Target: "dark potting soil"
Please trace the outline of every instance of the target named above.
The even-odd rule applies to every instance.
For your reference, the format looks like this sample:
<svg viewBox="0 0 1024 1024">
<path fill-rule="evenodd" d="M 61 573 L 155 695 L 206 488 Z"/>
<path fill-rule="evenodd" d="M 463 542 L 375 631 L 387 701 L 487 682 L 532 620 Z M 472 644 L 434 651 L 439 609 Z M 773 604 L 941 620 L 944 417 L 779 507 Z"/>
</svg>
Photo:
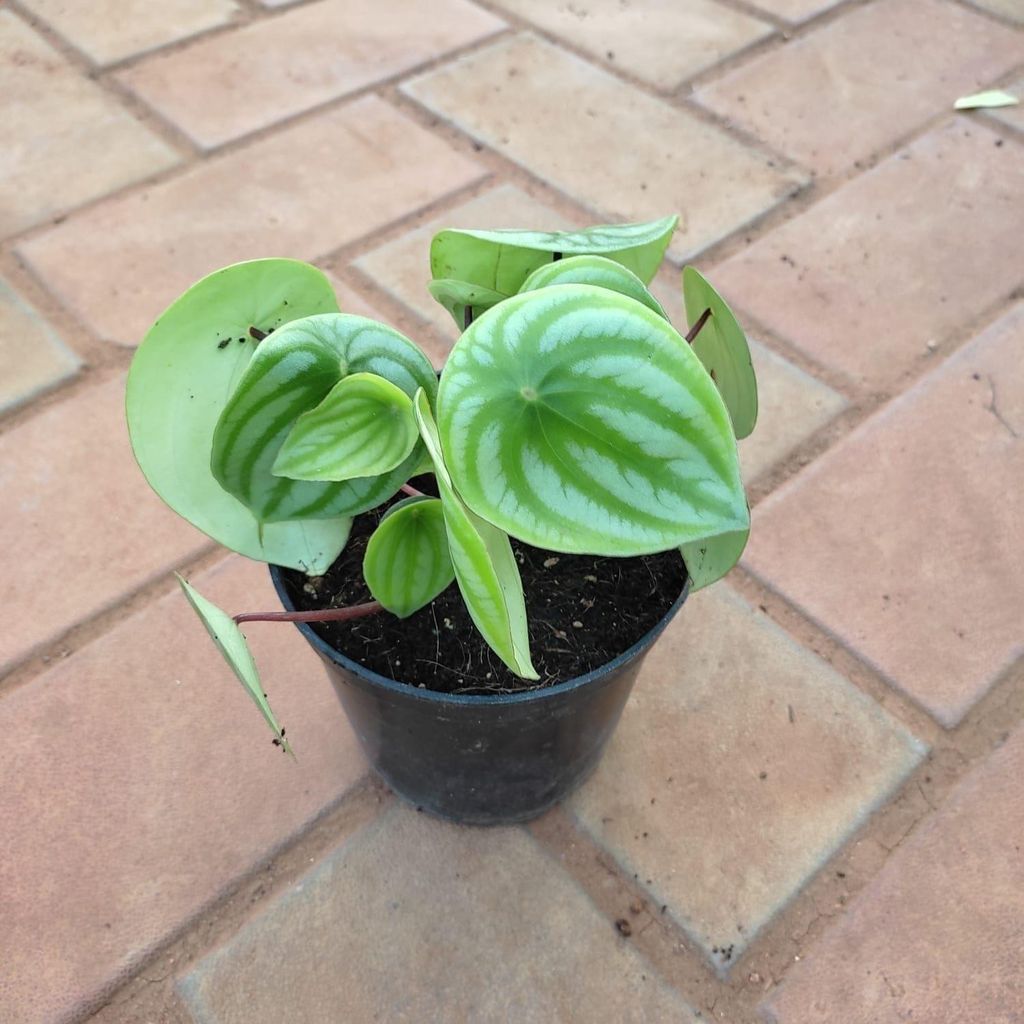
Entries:
<svg viewBox="0 0 1024 1024">
<path fill-rule="evenodd" d="M 629 558 L 565 555 L 534 548 L 512 539 L 512 546 L 520 567 L 528 614 L 531 657 L 541 681 L 523 680 L 510 672 L 477 632 L 455 582 L 428 606 L 402 621 L 386 612 L 344 622 L 310 623 L 313 630 L 335 649 L 380 675 L 423 688 L 457 694 L 494 694 L 536 689 L 568 680 L 604 665 L 629 649 L 657 624 L 681 593 L 687 573 L 678 551 Z M 299 571 L 284 570 L 285 584 L 297 610 L 310 610 L 349 606 L 372 600 L 361 573 L 365 547 L 384 510 L 379 509 L 355 518 L 346 548 L 324 576 L 311 578 Z"/>
</svg>

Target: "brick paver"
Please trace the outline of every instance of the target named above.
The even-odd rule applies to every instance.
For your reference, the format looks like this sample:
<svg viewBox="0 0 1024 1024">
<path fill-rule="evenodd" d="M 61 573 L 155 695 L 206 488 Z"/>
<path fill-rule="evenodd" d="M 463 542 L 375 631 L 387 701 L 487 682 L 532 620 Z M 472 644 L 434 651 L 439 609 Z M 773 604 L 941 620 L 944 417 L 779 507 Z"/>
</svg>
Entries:
<svg viewBox="0 0 1024 1024">
<path fill-rule="evenodd" d="M 240 13 L 241 9 L 235 0 L 162 0 L 158 5 L 149 0 L 93 0 L 88 4 L 70 3 L 66 0 L 23 0 L 23 5 L 50 25 L 64 38 L 98 64 L 109 64 L 229 23 Z"/>
<path fill-rule="evenodd" d="M 447 51 L 476 41 L 502 29 L 504 23 L 465 0 L 433 0 L 428 5 L 414 0 L 322 0 L 274 18 L 204 40 L 165 56 L 157 56 L 117 76 L 207 149 L 408 69 Z M 306 154 L 297 149 L 292 158 L 300 162 Z M 219 102 L 210 104 L 209 97 L 215 91 Z"/>
<path fill-rule="evenodd" d="M 0 236 L 9 235 L 58 215 L 71 208 L 177 163 L 177 152 L 82 75 L 69 62 L 9 10 L 0 10 L 0 94 L 4 102 L 4 144 L 0 149 Z"/>
<path fill-rule="evenodd" d="M 313 259 L 479 178 L 481 169 L 377 98 L 369 97 L 288 129 L 266 142 L 254 143 L 157 186 L 98 207 L 26 243 L 20 251 L 40 275 L 45 276 L 58 295 L 104 338 L 136 343 L 157 314 L 194 280 L 224 264 L 262 254 Z"/>
<path fill-rule="evenodd" d="M 1024 343 L 1024 304 L 1014 310 L 759 507 L 746 560 L 748 566 L 865 657 L 945 724 L 952 726 L 1024 650 L 1020 616 L 1024 605 L 1024 551 L 1018 541 L 1024 511 L 1024 493 L 1010 482 L 1024 480 L 1024 376 L 1019 369 Z"/>
<path fill-rule="evenodd" d="M 717 267 L 714 280 L 728 297 L 813 358 L 871 389 L 898 385 L 909 368 L 930 365 L 933 350 L 1024 282 L 1021 262 L 1007 257 L 1024 231 L 1024 160 L 986 127 L 958 118 L 925 137 Z"/>
<path fill-rule="evenodd" d="M 959 1024 L 1013 1024 L 1024 1015 L 1024 978 L 1019 957 L 1024 946 L 1024 857 L 1020 841 L 1024 831 L 1024 729 L 1018 728 L 1014 736 L 960 786 L 940 812 L 899 848 L 869 890 L 858 897 L 849 914 L 793 974 L 773 1002 L 767 1019 L 775 1024 L 807 1024 L 840 1020 L 847 1024 L 891 1024 L 908 1021 L 947 1021 Z"/>
<path fill-rule="evenodd" d="M 652 1021 L 695 1022 L 696 1018 L 562 870 L 521 829 L 464 831 L 428 819 L 402 807 L 355 835 L 221 950 L 213 954 L 185 979 L 183 989 L 197 1024 L 242 1024 L 257 1004 L 266 1019 L 301 1020 L 310 1024 L 332 1024 L 340 1019 L 475 1024 L 486 1020 L 529 1024 L 647 1024 Z"/>
<path fill-rule="evenodd" d="M 363 762 L 318 659 L 292 626 L 252 626 L 248 631 L 267 689 L 299 756 L 296 764 L 273 749 L 265 726 L 176 589 L 81 652 L 0 700 L 0 724 L 5 736 L 0 762 L 5 783 L 0 818 L 4 855 L 0 860 L 4 926 L 0 933 L 0 1004 L 5 1024 L 46 1024 L 74 1011 L 131 970 L 143 956 L 341 795 L 363 772 Z M 235 610 L 271 604 L 273 592 L 264 568 L 233 558 L 192 581 L 213 599 Z"/>
<path fill-rule="evenodd" d="M 35 309 L 13 290 L 7 282 L 0 278 L 0 411 L 12 408 L 73 375 L 80 364 L 80 360 L 61 340 Z"/>
<path fill-rule="evenodd" d="M 663 903 L 720 967 L 727 969 L 766 922 L 885 797 L 922 755 L 920 746 L 871 701 L 727 589 L 693 596 L 648 658 L 607 756 L 571 805 L 585 826 Z"/>
<path fill-rule="evenodd" d="M 753 61 L 697 93 L 702 103 L 774 145 L 778 150 L 823 174 L 834 174 L 894 143 L 934 114 L 950 109 L 956 97 L 977 91 L 1024 59 L 1024 41 L 960 6 L 940 0 L 893 0 L 869 5 L 817 32 Z M 913 53 L 913 72 L 908 74 L 907 57 Z"/>
<path fill-rule="evenodd" d="M 25 570 L 0 573 L 0 599 L 4 608 L 5 627 L 0 632 L 0 671 L 37 647 L 111 605 L 211 544 L 204 536 L 165 507 L 144 481 L 132 456 L 124 421 L 124 378 L 120 374 L 103 385 L 83 391 L 0 436 L 0 550 L 30 554 Z"/>
<path fill-rule="evenodd" d="M 0 11 L 0 94 L 6 102 L 0 180 L 0 644 L 0 1020 L 6 1024 L 206 1024 L 364 1020 L 496 1024 L 501 1021 L 1014 1024 L 1024 1020 L 1021 917 L 1022 610 L 1024 271 L 1024 108 L 953 113 L 956 97 L 996 85 L 1022 95 L 1024 20 L 1019 0 L 438 0 L 95 0 L 19 0 Z M 740 572 L 690 601 L 649 656 L 604 762 L 568 804 L 531 831 L 462 829 L 435 823 L 361 784 L 368 770 L 316 658 L 291 626 L 248 627 L 268 691 L 300 758 L 286 760 L 172 584 L 170 568 L 195 564 L 198 587 L 231 610 L 275 605 L 264 568 L 221 553 L 150 494 L 131 457 L 123 417 L 124 371 L 145 328 L 194 279 L 230 261 L 280 254 L 322 264 L 347 311 L 392 318 L 440 364 L 457 331 L 427 293 L 429 236 L 445 225 L 566 227 L 679 213 L 681 227 L 653 289 L 681 328 L 679 264 L 696 259 L 747 327 L 759 380 L 760 424 L 739 452 L 754 503 L 752 538 Z"/>
<path fill-rule="evenodd" d="M 527 33 L 491 45 L 404 84 L 403 91 L 555 186 L 575 196 L 602 218 L 639 221 L 678 211 L 682 220 L 671 251 L 679 258 L 704 249 L 775 206 L 803 182 L 802 176 L 756 153 L 683 110 L 666 103 Z M 567 102 L 578 109 L 580 116 L 565 118 Z"/>
<path fill-rule="evenodd" d="M 608 3 L 603 0 L 578 0 L 574 3 L 551 3 L 546 0 L 498 0 L 499 6 L 564 40 L 585 49 L 599 61 L 623 69 L 662 89 L 671 90 L 688 78 L 771 34 L 771 27 L 765 23 L 709 0 L 686 0 L 682 3 L 667 5 L 658 0 L 634 0 L 630 3 Z"/>
</svg>

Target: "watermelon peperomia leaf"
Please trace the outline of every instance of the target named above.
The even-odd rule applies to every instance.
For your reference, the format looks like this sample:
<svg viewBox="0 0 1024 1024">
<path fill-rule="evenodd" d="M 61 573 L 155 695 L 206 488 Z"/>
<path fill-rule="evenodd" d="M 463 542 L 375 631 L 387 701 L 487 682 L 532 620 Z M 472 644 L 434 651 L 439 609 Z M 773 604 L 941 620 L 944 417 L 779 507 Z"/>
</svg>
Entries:
<svg viewBox="0 0 1024 1024">
<path fill-rule="evenodd" d="M 360 316 L 336 314 L 310 317 L 286 326 L 262 342 L 222 412 L 214 432 L 211 463 L 214 475 L 224 488 L 245 504 L 261 522 L 271 523 L 294 518 L 306 519 L 355 514 L 371 509 L 391 497 L 419 465 L 421 454 L 418 444 L 396 468 L 380 474 L 339 481 L 294 480 L 274 474 L 275 460 L 300 415 L 318 406 L 344 377 L 354 373 L 374 373 L 386 379 L 411 398 L 422 387 L 432 397 L 436 392 L 436 375 L 429 361 L 417 346 L 395 330 Z"/>
<path fill-rule="evenodd" d="M 548 232 L 521 230 L 478 230 L 446 229 L 435 235 L 429 252 L 432 279 L 459 282 L 486 290 L 474 307 L 474 315 L 478 316 L 504 298 L 518 293 L 527 277 L 541 266 L 566 256 L 599 255 L 619 263 L 637 275 L 645 285 L 649 283 L 660 264 L 678 220 L 674 215 L 650 222 L 596 226 L 576 231 Z M 460 331 L 466 325 L 462 316 L 456 314 L 448 297 L 452 286 L 447 285 L 448 292 L 438 299 L 452 312 Z"/>
<path fill-rule="evenodd" d="M 152 326 L 133 358 L 127 381 L 126 408 L 129 431 L 136 460 L 153 489 L 176 512 L 223 545 L 252 558 L 316 573 L 324 572 L 346 544 L 350 522 L 348 518 L 302 519 L 270 524 L 262 528 L 250 509 L 222 488 L 211 471 L 210 457 L 215 425 L 258 345 L 249 328 L 264 333 L 303 316 L 337 311 L 337 302 L 331 285 L 319 269 L 292 259 L 264 259 L 229 266 L 202 279 L 171 305 Z"/>
<path fill-rule="evenodd" d="M 456 491 L 474 513 L 506 532 L 534 546 L 561 552 L 624 556 L 664 551 L 696 539 L 748 527 L 749 516 L 740 475 L 735 439 L 723 401 L 695 354 L 669 323 L 636 300 L 590 285 L 560 285 L 512 297 L 476 320 L 455 345 L 442 375 L 437 404 L 440 441 Z"/>
<path fill-rule="evenodd" d="M 425 496 L 413 496 L 398 502 L 389 509 L 369 540 L 363 562 L 364 577 L 373 596 L 385 609 L 402 618 L 409 616 L 432 601 L 454 581 L 455 575 L 449 551 L 441 500 Z"/>
</svg>

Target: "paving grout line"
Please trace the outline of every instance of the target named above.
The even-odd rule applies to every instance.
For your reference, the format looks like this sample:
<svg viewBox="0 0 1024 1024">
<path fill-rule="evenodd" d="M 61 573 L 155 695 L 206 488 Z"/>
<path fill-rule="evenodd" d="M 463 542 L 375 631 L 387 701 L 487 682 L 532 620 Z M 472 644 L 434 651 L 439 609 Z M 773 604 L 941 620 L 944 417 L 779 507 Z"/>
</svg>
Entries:
<svg viewBox="0 0 1024 1024">
<path fill-rule="evenodd" d="M 343 794 L 322 809 L 310 823 L 297 834 L 285 840 L 211 902 L 140 958 L 130 979 L 110 988 L 95 1002 L 63 1023 L 78 1024 L 86 1019 L 96 1024 L 124 1024 L 126 1018 L 133 1021 L 192 1022 L 175 991 L 175 982 L 183 972 L 209 952 L 231 939 L 248 920 L 254 918 L 304 876 L 314 862 L 319 862 L 394 803 L 394 798 L 384 785 L 367 773 Z"/>
<path fill-rule="evenodd" d="M 733 1021 L 759 1020 L 755 1012 L 769 990 L 780 983 L 786 972 L 843 912 L 850 900 L 868 886 L 887 861 L 889 854 L 940 809 L 961 779 L 987 759 L 1005 741 L 1011 729 L 1024 719 L 1024 662 L 1024 657 L 1004 672 L 1000 680 L 953 731 L 937 730 L 924 759 L 848 838 L 753 938 L 750 945 L 724 975 L 719 975 L 703 952 L 667 914 L 637 876 L 631 877 L 569 811 L 561 807 L 530 825 L 531 831 L 578 880 L 611 923 L 624 917 L 633 927 L 633 938 L 662 975 L 696 1007 L 714 1014 L 720 1009 Z"/>
<path fill-rule="evenodd" d="M 762 56 L 813 35 L 832 24 L 861 9 L 880 5 L 886 0 L 841 0 L 837 4 L 799 23 L 790 23 L 780 19 L 779 31 L 760 45 L 758 54 L 748 54 L 744 59 L 736 59 L 737 55 L 731 55 L 681 82 L 673 92 L 679 98 L 684 99 L 691 93 L 726 76 L 737 68 Z M 714 0 L 720 4 L 724 0 Z"/>
<path fill-rule="evenodd" d="M 800 647 L 825 661 L 841 675 L 889 713 L 917 737 L 930 745 L 944 733 L 942 726 L 930 716 L 926 710 L 905 694 L 879 669 L 788 598 L 741 563 L 729 575 L 728 585 L 784 631 Z"/>
<path fill-rule="evenodd" d="M 619 941 L 631 943 L 652 966 L 655 973 L 680 993 L 693 1008 L 711 1013 L 713 1020 L 726 1019 L 732 1024 L 753 1024 L 753 1019 L 745 1014 L 733 991 L 722 979 L 694 941 L 673 921 L 666 905 L 657 900 L 637 875 L 630 876 L 565 806 L 558 806 L 526 826 L 543 848 L 584 890 L 613 929 L 620 920 L 628 923 L 631 933 Z"/>
<path fill-rule="evenodd" d="M 336 108 L 359 100 L 405 78 L 427 73 L 439 64 L 452 60 L 482 48 L 507 35 L 507 29 L 498 29 L 493 32 L 469 43 L 451 49 L 440 55 L 434 55 L 398 72 L 379 78 L 353 89 L 285 116 L 280 119 L 213 146 L 205 147 L 197 140 L 192 139 L 184 128 L 176 128 L 196 151 L 201 160 L 222 155 L 255 144 L 268 136 L 304 122 Z M 159 117 L 164 117 L 154 108 L 150 108 L 144 99 L 131 92 L 127 86 L 120 86 L 126 93 Z"/>
<path fill-rule="evenodd" d="M 232 31 L 257 19 L 252 13 L 245 0 L 236 0 L 240 5 L 240 10 L 234 18 L 221 25 L 214 25 L 181 38 L 171 40 L 108 62 L 101 62 L 92 58 L 71 39 L 63 34 L 57 26 L 25 6 L 22 0 L 7 0 L 8 6 L 34 29 L 42 34 L 65 55 L 73 59 L 91 78 L 137 64 L 150 58 L 185 48 L 198 40 Z M 266 13 L 268 8 L 256 8 Z"/>
<path fill-rule="evenodd" d="M 3 248 L 11 250 L 51 230 L 55 224 L 109 202 L 122 199 L 185 175 L 210 162 L 241 150 L 255 147 L 263 140 L 290 128 L 357 101 L 407 77 L 426 73 L 435 66 L 490 44 L 503 36 L 507 30 L 499 29 L 495 33 L 439 56 L 435 56 L 410 68 L 307 108 L 215 147 L 204 149 L 182 129 L 165 118 L 128 88 L 103 75 L 95 79 L 98 84 L 106 85 L 111 94 L 120 104 L 132 106 L 139 119 L 151 127 L 157 125 L 162 133 L 170 133 L 177 142 L 164 138 L 177 149 L 186 148 L 180 163 L 67 209 L 57 217 L 4 237 L 0 242 Z"/>
<path fill-rule="evenodd" d="M 105 69 L 97 65 L 46 21 L 24 8 L 19 0 L 8 0 L 8 7 L 37 33 L 80 73 L 109 95 L 114 102 L 166 143 L 184 160 L 195 156 L 195 148 L 184 134 L 172 123 L 151 108 L 123 90 L 114 89 L 104 74 Z M 113 192 L 67 209 L 61 215 L 62 219 L 72 213 L 118 194 L 125 188 L 133 187 L 140 182 L 134 182 Z M 176 169 L 169 168 L 142 180 L 146 181 Z M 18 238 L 27 232 L 22 232 L 8 238 Z"/>
<path fill-rule="evenodd" d="M 175 592 L 177 586 L 172 570 L 160 573 L 139 585 L 113 603 L 82 619 L 65 631 L 38 645 L 0 675 L 0 701 L 9 694 L 32 683 L 59 662 L 81 651 L 162 598 Z M 230 557 L 231 552 L 208 538 L 202 548 L 192 557 L 179 563 L 175 570 L 187 577 L 211 568 Z"/>
<path fill-rule="evenodd" d="M 1024 25 L 1007 16 L 973 3 L 968 0 L 948 0 L 953 4 L 966 9 L 974 14 L 982 16 L 1002 27 L 1024 32 Z"/>
</svg>

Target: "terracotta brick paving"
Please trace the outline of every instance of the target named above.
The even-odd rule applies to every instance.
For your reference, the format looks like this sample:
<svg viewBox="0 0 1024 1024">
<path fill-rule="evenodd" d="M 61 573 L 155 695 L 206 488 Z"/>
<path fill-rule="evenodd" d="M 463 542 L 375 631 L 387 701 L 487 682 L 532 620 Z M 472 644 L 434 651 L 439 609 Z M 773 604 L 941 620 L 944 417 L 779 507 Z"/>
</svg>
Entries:
<svg viewBox="0 0 1024 1024">
<path fill-rule="evenodd" d="M 1024 565 L 1021 560 L 1024 411 L 1024 141 L 1018 109 L 956 115 L 951 102 L 964 92 L 1024 82 L 1024 16 L 1017 0 L 710 0 L 622 2 L 239 0 L 95 3 L 13 0 L 0 13 L 0 91 L 7 115 L 0 157 L 0 532 L 5 629 L 0 632 L 0 1020 L 5 1024 L 261 1024 L 265 1021 L 489 1021 L 986 1022 L 1024 1021 L 1023 909 Z M 454 332 L 425 295 L 427 239 L 441 224 L 577 223 L 680 213 L 671 261 L 696 260 L 749 320 L 762 387 L 762 422 L 740 452 L 755 503 L 753 540 L 742 567 L 715 592 L 696 596 L 651 655 L 606 760 L 582 792 L 529 829 L 465 831 L 417 817 L 371 780 L 317 661 L 294 631 L 255 626 L 250 633 L 300 762 L 280 759 L 178 595 L 169 570 L 184 567 L 231 607 L 273 602 L 264 571 L 218 551 L 150 496 L 130 457 L 120 410 L 124 371 L 144 327 L 196 276 L 236 258 L 282 254 L 319 261 L 338 283 L 344 307 L 390 319 L 442 360 Z M 672 316 L 679 316 L 678 280 L 670 265 L 654 285 Z"/>
</svg>

